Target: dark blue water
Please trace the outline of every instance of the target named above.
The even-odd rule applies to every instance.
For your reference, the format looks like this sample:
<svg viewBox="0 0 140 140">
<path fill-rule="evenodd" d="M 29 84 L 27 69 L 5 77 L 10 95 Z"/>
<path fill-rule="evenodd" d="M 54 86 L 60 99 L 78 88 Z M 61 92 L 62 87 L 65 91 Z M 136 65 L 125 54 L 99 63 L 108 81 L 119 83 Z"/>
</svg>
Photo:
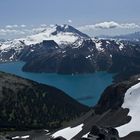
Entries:
<svg viewBox="0 0 140 140">
<path fill-rule="evenodd" d="M 13 62 L 15 63 L 10 63 L 0 64 L 0 71 L 2 71 L 18 75 L 19 76 L 26 78 L 42 83 L 57 87 L 58 88 L 62 90 L 68 94 L 72 97 L 76 99 L 80 102 L 85 104 L 91 106 L 95 105 L 99 99 L 100 96 L 103 91 L 106 87 L 112 83 L 112 76 L 114 75 L 104 72 L 97 72 L 93 74 L 75 75 L 74 76 L 70 75 L 60 75 L 56 74 L 38 73 L 31 73 L 23 72 L 21 69 L 24 64 L 23 62 Z"/>
</svg>

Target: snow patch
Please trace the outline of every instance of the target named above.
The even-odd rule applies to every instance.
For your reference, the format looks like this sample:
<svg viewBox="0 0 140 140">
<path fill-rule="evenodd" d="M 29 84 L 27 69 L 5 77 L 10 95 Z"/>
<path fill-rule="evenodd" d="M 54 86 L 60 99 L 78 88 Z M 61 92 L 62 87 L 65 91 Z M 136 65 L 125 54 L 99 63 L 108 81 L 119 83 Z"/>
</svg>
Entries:
<svg viewBox="0 0 140 140">
<path fill-rule="evenodd" d="M 90 132 L 88 132 L 88 133 L 82 136 L 82 138 L 87 138 Z"/>
<path fill-rule="evenodd" d="M 107 44 L 112 44 L 108 41 L 106 41 Z"/>
<path fill-rule="evenodd" d="M 73 48 L 79 48 L 81 45 L 82 47 L 83 39 L 78 39 L 72 44 L 73 46 Z"/>
<path fill-rule="evenodd" d="M 48 132 L 50 131 L 45 129 L 45 130 L 43 131 Z"/>
<path fill-rule="evenodd" d="M 56 138 L 61 136 L 62 137 L 68 140 L 70 140 L 75 136 L 82 130 L 83 124 L 79 125 L 75 127 L 71 128 L 72 127 L 68 127 L 59 131 L 58 131 L 51 136 L 54 138 Z"/>
<path fill-rule="evenodd" d="M 15 139 L 19 139 L 20 137 L 21 136 L 16 136 L 11 138 L 14 140 Z"/>
<path fill-rule="evenodd" d="M 86 58 L 89 59 L 87 58 L 91 58 L 91 55 L 88 55 Z"/>
<path fill-rule="evenodd" d="M 124 48 L 124 44 L 122 43 L 120 43 L 119 49 L 122 50 Z"/>
<path fill-rule="evenodd" d="M 124 102 L 122 106 L 122 108 L 127 108 L 129 109 L 129 113 L 128 115 L 132 117 L 130 122 L 117 128 L 117 129 L 119 132 L 119 136 L 122 137 L 126 136 L 132 132 L 136 131 L 140 131 L 140 120 L 139 122 L 140 114 L 140 83 L 137 84 L 128 89 L 126 93 L 125 92 Z"/>
<path fill-rule="evenodd" d="M 25 136 L 21 136 L 22 139 L 26 139 L 30 137 L 31 136 L 27 135 Z"/>
<path fill-rule="evenodd" d="M 30 137 L 30 135 L 26 135 L 24 136 L 18 136 L 12 137 L 13 140 L 18 139 L 22 138 L 20 139 L 26 139 Z"/>
<path fill-rule="evenodd" d="M 102 46 L 102 42 L 98 40 L 94 40 L 95 45 L 97 50 L 101 52 L 104 52 L 104 48 L 100 47 Z"/>
<path fill-rule="evenodd" d="M 120 46 L 119 47 L 120 51 L 124 49 L 124 44 L 122 42 L 118 41 L 115 43 Z"/>
<path fill-rule="evenodd" d="M 65 53 L 67 51 L 62 51 L 62 53 Z"/>
</svg>

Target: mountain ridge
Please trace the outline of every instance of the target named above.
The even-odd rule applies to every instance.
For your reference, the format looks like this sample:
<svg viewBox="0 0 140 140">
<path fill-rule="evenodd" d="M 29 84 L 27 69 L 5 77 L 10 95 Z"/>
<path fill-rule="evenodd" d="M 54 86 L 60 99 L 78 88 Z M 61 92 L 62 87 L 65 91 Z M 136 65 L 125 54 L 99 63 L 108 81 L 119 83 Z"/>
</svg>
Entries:
<svg viewBox="0 0 140 140">
<path fill-rule="evenodd" d="M 70 138 L 74 140 L 74 139 L 78 140 L 83 139 L 83 140 L 98 139 L 104 138 L 104 139 L 123 140 L 139 140 L 140 134 L 139 129 L 138 129 L 139 125 L 132 124 L 139 115 L 139 111 L 137 109 L 138 102 L 135 102 L 137 103 L 133 105 L 133 101 L 130 100 L 134 98 L 136 99 L 139 94 L 135 94 L 138 93 L 140 87 L 139 78 L 140 75 L 138 75 L 130 78 L 128 81 L 124 81 L 116 84 L 112 84 L 112 85 L 106 88 L 96 106 L 90 111 L 85 115 L 68 127 L 59 130 L 54 133 L 52 133 L 51 137 L 55 139 L 56 138 L 62 137 L 66 139 L 66 140 L 70 139 Z M 136 110 L 135 115 L 132 113 L 134 109 Z M 139 131 L 136 131 L 138 132 L 133 131 L 133 127 Z M 75 130 L 76 130 L 76 134 L 70 133 Z M 122 133 L 124 132 L 125 134 Z"/>
<path fill-rule="evenodd" d="M 100 38 L 112 39 L 123 40 L 137 41 L 139 42 L 140 40 L 140 31 L 138 31 L 136 32 L 123 35 L 112 36 L 108 36 L 104 35 L 98 37 Z"/>
<path fill-rule="evenodd" d="M 68 25 L 53 25 L 49 27 L 37 34 L 26 37 L 28 38 L 5 42 L 0 45 L 0 63 L 19 61 L 24 61 L 25 63 L 23 70 L 29 72 L 44 72 L 64 74 L 72 74 L 93 73 L 96 71 L 106 71 L 115 73 L 119 73 L 115 78 L 116 82 L 122 79 L 126 79 L 135 74 L 138 74 L 140 69 L 140 60 L 139 56 L 140 52 L 140 43 L 133 41 L 134 42 L 123 40 L 115 40 L 91 38 L 87 35 L 79 31 L 73 27 Z M 128 63 L 128 59 L 129 59 L 131 63 Z M 126 69 L 128 70 L 126 74 Z"/>
</svg>

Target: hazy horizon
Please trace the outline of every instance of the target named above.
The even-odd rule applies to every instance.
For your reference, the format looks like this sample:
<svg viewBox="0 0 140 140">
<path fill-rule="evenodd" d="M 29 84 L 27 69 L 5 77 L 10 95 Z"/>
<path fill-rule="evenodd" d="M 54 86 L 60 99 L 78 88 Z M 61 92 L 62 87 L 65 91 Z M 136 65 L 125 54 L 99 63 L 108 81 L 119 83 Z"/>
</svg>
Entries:
<svg viewBox="0 0 140 140">
<path fill-rule="evenodd" d="M 22 1 L 16 0 L 9 1 L 5 0 L 0 2 L 0 17 L 1 21 L 0 28 L 0 38 L 8 39 L 13 38 L 17 38 L 32 34 L 32 30 L 39 28 L 43 25 L 58 24 L 69 24 L 77 28 L 81 31 L 91 36 L 108 35 L 116 35 L 132 33 L 140 30 L 139 8 L 140 2 L 139 0 L 110 0 L 106 1 L 98 0 L 71 0 L 72 1 L 66 0 L 59 0 L 61 1 L 53 0 L 41 0 L 37 1 L 31 0 L 26 0 Z"/>
</svg>

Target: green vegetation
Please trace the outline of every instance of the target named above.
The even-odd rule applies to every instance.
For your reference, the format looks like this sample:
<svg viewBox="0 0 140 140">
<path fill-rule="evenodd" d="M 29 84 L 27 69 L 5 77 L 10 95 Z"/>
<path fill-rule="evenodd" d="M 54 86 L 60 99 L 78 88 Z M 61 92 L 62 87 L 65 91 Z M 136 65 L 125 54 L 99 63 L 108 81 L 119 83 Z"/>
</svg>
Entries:
<svg viewBox="0 0 140 140">
<path fill-rule="evenodd" d="M 46 128 L 51 130 L 52 129 L 56 129 L 62 126 L 63 122 L 66 122 L 71 120 L 79 116 L 84 112 L 88 111 L 89 109 L 88 107 L 81 104 L 76 101 L 67 95 L 63 92 L 53 87 L 36 83 L 36 82 L 29 81 L 9 74 L 1 73 L 0 74 L 0 124 L 0 128 L 3 129 L 16 129 L 20 130 L 20 129 L 24 130 L 29 129 L 35 129 Z"/>
</svg>

